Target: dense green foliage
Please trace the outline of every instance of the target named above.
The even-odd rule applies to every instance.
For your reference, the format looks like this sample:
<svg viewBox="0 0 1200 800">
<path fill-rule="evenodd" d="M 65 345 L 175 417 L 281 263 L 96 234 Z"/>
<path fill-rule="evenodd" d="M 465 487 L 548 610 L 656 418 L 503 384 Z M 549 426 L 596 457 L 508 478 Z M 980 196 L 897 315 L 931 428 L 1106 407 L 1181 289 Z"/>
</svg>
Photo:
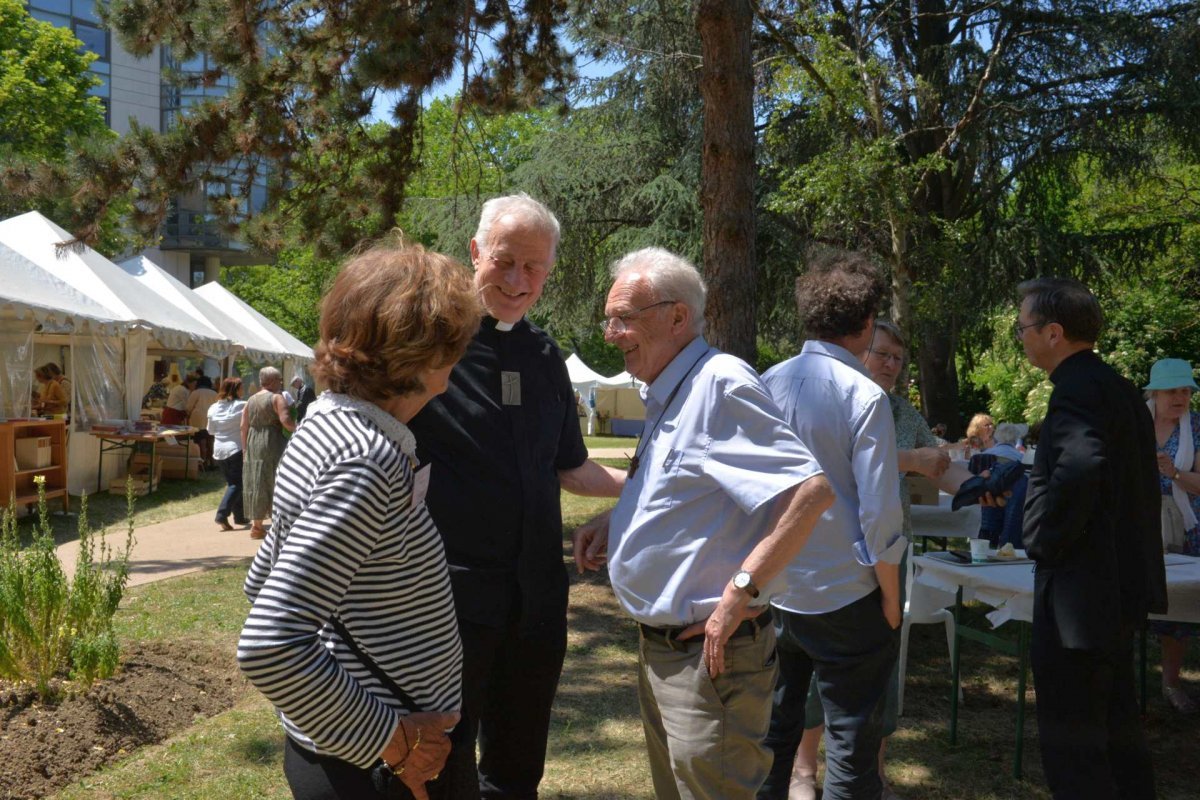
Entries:
<svg viewBox="0 0 1200 800">
<path fill-rule="evenodd" d="M 1006 300 L 1017 280 L 1041 274 L 1072 274 L 1090 279 L 1138 271 L 1179 232 L 1175 221 L 1159 216 L 1113 216 L 1104 227 L 1083 225 L 1070 212 L 1082 188 L 1080 163 L 1107 177 L 1145 175 L 1155 152 L 1170 145 L 1195 154 L 1200 103 L 1200 25 L 1193 3 L 1089 2 L 945 3 L 933 0 L 910 3 L 760 3 L 760 21 L 779 54 L 765 63 L 768 122 L 763 151 L 775 184 L 766 205 L 780 213 L 796 215 L 810 240 L 871 249 L 892 269 L 892 315 L 914 338 L 925 409 L 940 420 L 956 418 L 957 372 L 962 339 L 987 340 L 986 311 Z"/>
<path fill-rule="evenodd" d="M 0 512 L 0 678 L 32 682 L 42 698 L 53 695 L 53 679 L 70 677 L 86 688 L 96 680 L 112 676 L 119 664 L 119 647 L 113 631 L 113 618 L 124 592 L 128 576 L 129 556 L 133 543 L 133 487 L 127 490 L 127 532 L 123 548 L 114 550 L 102 538 L 98 546 L 87 517 L 86 500 L 81 505 L 78 524 L 79 550 L 74 578 L 68 580 L 58 559 L 45 500 L 44 479 L 36 479 L 38 486 L 38 521 L 30 547 L 22 547 L 18 533 L 15 509 L 7 508 Z"/>
<path fill-rule="evenodd" d="M 101 100 L 88 93 L 98 80 L 88 67 L 96 56 L 83 50 L 80 41 L 68 30 L 32 18 L 21 0 L 0 0 L 0 215 L 5 217 L 36 210 L 61 223 L 79 223 L 75 229 L 104 253 L 112 255 L 129 250 L 132 240 L 122 228 L 121 217 L 131 210 L 126 198 L 118 193 L 106 199 L 102 208 L 75 195 L 84 177 L 109 158 L 116 137 L 106 126 Z"/>
<path fill-rule="evenodd" d="M 96 56 L 81 50 L 81 44 L 70 31 L 32 18 L 21 0 L 0 0 L 0 162 L 16 158 L 60 160 L 65 157 L 72 141 L 107 131 L 101 100 L 88 94 L 97 81 L 87 67 Z"/>
<path fill-rule="evenodd" d="M 311 345 L 316 343 L 319 337 L 319 305 L 326 289 L 336 274 L 338 266 L 336 261 L 315 256 L 311 248 L 298 246 L 283 251 L 274 265 L 223 268 L 221 278 L 223 284 L 265 316 L 302 341 Z"/>
<path fill-rule="evenodd" d="M 856 247 L 873 252 L 892 277 L 891 315 L 910 333 L 919 393 L 929 416 L 954 424 L 984 403 L 1024 415 L 1036 378 L 1002 332 L 1016 282 L 1040 274 L 1073 274 L 1097 287 L 1113 324 L 1102 346 L 1124 371 L 1143 371 L 1156 351 L 1188 355 L 1196 269 L 1194 168 L 1200 135 L 1200 22 L 1190 2 L 1047 0 L 894 3 L 761 0 L 755 6 L 756 117 L 759 121 L 756 304 L 760 367 L 788 356 L 801 345 L 791 288 L 812 246 Z M 699 195 L 703 155 L 697 3 L 687 0 L 635 5 L 617 2 L 297 2 L 112 0 L 107 15 L 116 35 L 137 54 L 161 45 L 177 61 L 205 52 L 206 72 L 176 75 L 181 84 L 232 86 L 187 114 L 165 135 L 136 129 L 114 149 L 95 148 L 62 169 L 43 168 L 25 182 L 70 200 L 66 222 L 86 239 L 101 230 L 88 223 L 125 210 L 140 230 L 152 230 L 172 194 L 204 178 L 211 164 L 236 164 L 243 184 L 215 202 L 235 223 L 251 181 L 269 171 L 270 211 L 239 229 L 251 242 L 281 256 L 281 268 L 236 268 L 225 271 L 233 290 L 305 340 L 315 340 L 318 301 L 341 256 L 392 228 L 465 261 L 481 202 L 496 193 L 524 190 L 545 201 L 564 223 L 557 264 L 534 318 L 603 373 L 622 366 L 597 333 L 612 260 L 637 247 L 663 245 L 701 263 L 707 254 Z M 602 79 L 574 80 L 568 50 L 612 66 Z M 455 98 L 427 101 L 426 91 L 461 66 L 466 74 Z"/>
</svg>

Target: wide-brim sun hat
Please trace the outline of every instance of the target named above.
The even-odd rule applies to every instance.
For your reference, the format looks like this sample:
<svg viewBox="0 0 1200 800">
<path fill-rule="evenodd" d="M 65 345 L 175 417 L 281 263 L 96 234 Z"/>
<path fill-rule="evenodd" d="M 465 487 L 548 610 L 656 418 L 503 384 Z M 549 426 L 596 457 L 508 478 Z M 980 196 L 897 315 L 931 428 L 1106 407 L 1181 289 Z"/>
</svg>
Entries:
<svg viewBox="0 0 1200 800">
<path fill-rule="evenodd" d="M 1146 390 L 1166 390 L 1186 387 L 1200 391 L 1200 386 L 1194 381 L 1192 365 L 1184 359 L 1166 358 L 1156 361 L 1151 369 L 1149 383 L 1142 388 Z"/>
</svg>

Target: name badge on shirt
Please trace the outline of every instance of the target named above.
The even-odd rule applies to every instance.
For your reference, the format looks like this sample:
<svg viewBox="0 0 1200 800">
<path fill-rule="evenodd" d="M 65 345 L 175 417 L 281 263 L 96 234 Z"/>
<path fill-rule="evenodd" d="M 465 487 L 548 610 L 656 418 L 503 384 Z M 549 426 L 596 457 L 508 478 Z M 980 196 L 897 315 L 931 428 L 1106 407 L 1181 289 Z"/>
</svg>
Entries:
<svg viewBox="0 0 1200 800">
<path fill-rule="evenodd" d="M 502 404 L 508 406 L 521 406 L 521 390 L 520 373 L 516 371 L 501 371 L 502 398 Z"/>
<path fill-rule="evenodd" d="M 414 474 L 413 497 L 413 506 L 424 502 L 429 488 L 431 471 L 431 464 L 426 464 L 418 469 Z"/>
</svg>

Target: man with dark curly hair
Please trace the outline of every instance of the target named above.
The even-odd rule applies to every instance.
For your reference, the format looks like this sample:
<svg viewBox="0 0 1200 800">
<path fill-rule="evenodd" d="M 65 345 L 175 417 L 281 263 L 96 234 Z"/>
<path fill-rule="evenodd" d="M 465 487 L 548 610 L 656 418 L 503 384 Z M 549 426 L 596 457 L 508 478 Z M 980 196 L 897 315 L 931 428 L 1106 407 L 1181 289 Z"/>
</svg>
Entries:
<svg viewBox="0 0 1200 800">
<path fill-rule="evenodd" d="M 795 297 L 809 337 L 799 355 L 765 372 L 764 382 L 789 423 L 823 467 L 837 499 L 816 525 L 804 550 L 786 569 L 786 589 L 772 598 L 778 642 L 779 674 L 767 746 L 774 752 L 774 764 L 758 798 L 787 798 L 796 749 L 802 737 L 809 682 L 815 677 L 826 720 L 826 800 L 878 800 L 884 790 L 876 761 L 882 735 L 882 700 L 896 659 L 901 618 L 899 564 L 907 543 L 903 533 L 894 424 L 888 397 L 866 371 L 859 357 L 872 341 L 875 317 L 884 296 L 884 284 L 878 270 L 860 253 L 828 253 L 814 260 L 808 272 L 797 280 Z"/>
</svg>

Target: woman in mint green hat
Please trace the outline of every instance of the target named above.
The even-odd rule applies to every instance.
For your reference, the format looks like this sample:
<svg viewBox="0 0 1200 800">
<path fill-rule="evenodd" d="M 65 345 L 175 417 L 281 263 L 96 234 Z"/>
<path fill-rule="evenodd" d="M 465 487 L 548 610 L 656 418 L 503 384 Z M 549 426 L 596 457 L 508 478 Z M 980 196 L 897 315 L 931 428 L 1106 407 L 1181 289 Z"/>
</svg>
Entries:
<svg viewBox="0 0 1200 800">
<path fill-rule="evenodd" d="M 1169 358 L 1157 361 L 1151 369 L 1150 382 L 1144 387 L 1154 421 L 1158 451 L 1159 480 L 1164 502 L 1164 546 L 1187 555 L 1200 556 L 1200 472 L 1196 472 L 1196 456 L 1200 449 L 1200 413 L 1190 413 L 1192 393 L 1200 388 L 1194 380 L 1192 366 L 1187 360 Z M 1152 622 L 1149 628 L 1160 636 L 1163 661 L 1162 673 L 1164 698 L 1180 713 L 1195 713 L 1200 707 L 1180 686 L 1180 675 L 1187 639 L 1200 635 L 1200 624 Z"/>
</svg>

